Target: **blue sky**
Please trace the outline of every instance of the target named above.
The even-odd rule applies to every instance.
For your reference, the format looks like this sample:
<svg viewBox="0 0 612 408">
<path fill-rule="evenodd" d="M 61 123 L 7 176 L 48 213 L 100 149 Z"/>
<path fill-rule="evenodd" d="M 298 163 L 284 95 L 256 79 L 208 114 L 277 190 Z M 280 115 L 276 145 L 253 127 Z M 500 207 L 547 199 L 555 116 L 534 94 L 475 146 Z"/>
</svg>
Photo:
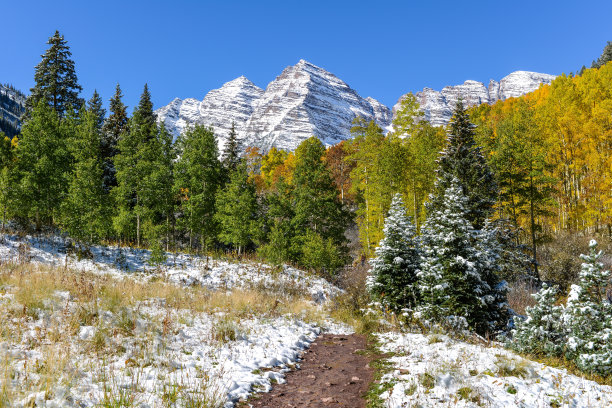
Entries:
<svg viewBox="0 0 612 408">
<path fill-rule="evenodd" d="M 165 105 L 175 97 L 202 99 L 207 92 L 242 74 L 263 88 L 285 68 L 303 58 L 330 71 L 345 81 L 363 97 L 371 96 L 391 106 L 401 94 L 427 87 L 438 89 L 470 79 L 482 81 L 501 78 L 514 70 L 526 70 L 557 74 L 577 70 L 599 56 L 606 42 L 612 39 L 612 1 L 431 1 L 270 1 L 135 1 L 14 1 L 2 0 L 0 8 L 3 39 L 1 43 L 0 82 L 8 82 L 27 92 L 33 84 L 34 67 L 47 47 L 46 41 L 57 28 L 69 42 L 86 99 L 95 87 L 106 101 L 111 97 L 116 83 L 120 83 L 131 111 L 137 102 L 145 81 L 149 84 L 155 107 Z"/>
</svg>

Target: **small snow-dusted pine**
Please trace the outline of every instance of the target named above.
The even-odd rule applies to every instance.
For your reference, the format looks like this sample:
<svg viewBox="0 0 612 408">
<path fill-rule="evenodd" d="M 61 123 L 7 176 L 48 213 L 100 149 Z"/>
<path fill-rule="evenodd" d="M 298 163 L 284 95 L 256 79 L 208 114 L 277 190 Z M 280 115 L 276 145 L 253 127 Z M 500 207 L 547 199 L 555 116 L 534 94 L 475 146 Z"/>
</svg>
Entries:
<svg viewBox="0 0 612 408">
<path fill-rule="evenodd" d="M 541 290 L 537 293 L 533 295 L 537 303 L 533 306 L 526 309 L 527 318 L 523 321 L 519 319 L 515 320 L 516 328 L 513 332 L 513 338 L 510 344 L 510 347 L 520 352 L 551 356 L 558 356 L 562 355 L 566 337 L 565 330 L 562 323 L 563 311 L 563 307 L 555 305 L 558 289 L 544 284 Z"/>
<path fill-rule="evenodd" d="M 416 229 L 414 225 L 406 214 L 406 210 L 400 194 L 395 194 L 384 227 L 384 237 L 375 251 L 376 257 L 370 261 L 372 267 L 368 281 L 368 287 L 374 298 L 387 308 L 398 314 L 403 309 L 413 309 L 419 299 L 416 283 L 420 260 L 420 250 L 416 234 Z"/>
<path fill-rule="evenodd" d="M 610 272 L 603 269 L 603 264 L 599 262 L 602 252 L 597 250 L 597 244 L 593 239 L 590 243 L 590 254 L 581 256 L 583 262 L 579 278 L 579 285 L 572 285 L 568 299 L 564 317 L 568 332 L 567 351 L 568 357 L 573 358 L 580 369 L 606 376 L 612 374 L 612 303 L 608 300 L 606 291 L 610 283 Z"/>
<path fill-rule="evenodd" d="M 475 247 L 478 233 L 467 218 L 467 200 L 457 179 L 453 178 L 449 186 L 435 206 L 429 206 L 430 213 L 423 227 L 423 257 L 419 274 L 419 288 L 422 294 L 423 302 L 419 309 L 421 316 L 428 320 L 438 320 L 454 316 L 464 318 L 471 329 L 484 333 L 489 329 L 486 303 L 482 298 L 490 292 L 489 286 L 482 279 L 478 267 L 483 261 Z"/>
</svg>

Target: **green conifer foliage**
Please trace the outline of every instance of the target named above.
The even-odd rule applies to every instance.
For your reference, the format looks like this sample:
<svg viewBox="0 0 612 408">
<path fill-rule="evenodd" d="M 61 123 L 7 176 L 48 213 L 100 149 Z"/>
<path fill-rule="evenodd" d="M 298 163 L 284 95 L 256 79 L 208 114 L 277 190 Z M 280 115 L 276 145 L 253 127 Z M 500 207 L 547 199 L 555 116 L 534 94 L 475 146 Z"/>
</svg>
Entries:
<svg viewBox="0 0 612 408">
<path fill-rule="evenodd" d="M 128 131 L 129 120 L 126 107 L 121 100 L 122 94 L 119 84 L 117 84 L 115 94 L 110 100 L 110 104 L 109 108 L 111 113 L 105 121 L 102 128 L 102 133 L 101 156 L 103 161 L 104 177 L 104 182 L 105 190 L 108 191 L 117 186 L 116 173 L 114 162 L 114 158 L 118 152 L 118 143 L 123 134 Z"/>
<path fill-rule="evenodd" d="M 431 201 L 433 206 L 440 206 L 445 191 L 450 185 L 453 177 L 457 179 L 468 201 L 466 205 L 467 218 L 477 230 L 482 228 L 486 219 L 492 214 L 493 207 L 497 199 L 498 191 L 495 179 L 479 147 L 476 146 L 474 139 L 474 126 L 471 122 L 461 100 L 459 100 L 455 109 L 453 119 L 451 120 L 447 146 L 438 161 L 439 165 L 437 173 L 438 179 Z"/>
<path fill-rule="evenodd" d="M 230 244 L 241 254 L 244 249 L 253 242 L 257 235 L 259 230 L 258 219 L 258 206 L 255 191 L 255 186 L 249 179 L 245 163 L 241 163 L 235 171 L 230 174 L 230 182 L 218 193 L 216 203 L 217 209 L 216 218 L 220 226 L 219 239 L 226 244 Z"/>
<path fill-rule="evenodd" d="M 57 115 L 44 100 L 40 100 L 31 113 L 30 119 L 24 124 L 16 151 L 18 166 L 17 203 L 16 207 L 17 214 L 23 221 L 33 220 L 38 228 L 44 225 L 50 225 L 59 213 L 60 204 L 66 192 L 67 186 L 66 176 L 70 171 L 71 158 L 66 148 L 67 133 L 74 127 L 72 119 L 62 126 Z"/>
<path fill-rule="evenodd" d="M 417 285 L 417 273 L 420 269 L 421 253 L 415 227 L 406 215 L 406 210 L 400 194 L 395 194 L 387 218 L 385 219 L 384 236 L 375 251 L 376 257 L 370 261 L 371 266 L 370 277 L 368 281 L 368 287 L 375 300 L 379 301 L 384 307 L 398 314 L 404 311 L 410 312 L 417 306 L 420 298 Z"/>
<path fill-rule="evenodd" d="M 599 57 L 597 61 L 593 61 L 591 68 L 599 68 L 601 67 L 612 60 L 612 41 L 608 41 L 603 51 L 601 56 Z"/>
<path fill-rule="evenodd" d="M 188 233 L 190 248 L 199 239 L 202 247 L 206 248 L 213 242 L 217 234 L 217 226 L 214 218 L 215 210 L 215 198 L 218 190 L 221 186 L 222 180 L 222 168 L 218 158 L 218 151 L 217 144 L 213 129 L 200 125 L 196 125 L 187 129 L 177 140 L 179 154 L 179 158 L 176 164 L 175 177 L 175 190 L 179 197 L 182 215 L 181 220 L 181 227 Z"/>
<path fill-rule="evenodd" d="M 83 108 L 80 112 L 80 119 L 75 132 L 73 136 L 67 140 L 69 150 L 74 160 L 74 165 L 69 178 L 69 184 L 67 194 L 61 205 L 61 218 L 60 225 L 71 237 L 82 243 L 88 244 L 97 242 L 101 238 L 107 236 L 110 228 L 110 205 L 109 198 L 103 188 L 103 171 L 100 153 L 101 132 L 99 128 L 99 114 L 93 110 Z"/>
<path fill-rule="evenodd" d="M 50 46 L 42 56 L 42 61 L 35 67 L 35 86 L 30 90 L 31 94 L 26 101 L 26 108 L 25 119 L 29 118 L 32 110 L 43 100 L 62 119 L 68 111 L 74 110 L 78 111 L 83 102 L 78 96 L 82 88 L 78 83 L 74 62 L 71 58 L 71 52 L 63 35 L 57 31 L 47 42 Z"/>
<path fill-rule="evenodd" d="M 228 171 L 233 171 L 236 169 L 240 162 L 241 144 L 237 137 L 237 134 L 235 128 L 235 124 L 233 121 L 229 134 L 228 140 L 225 146 L 223 153 L 222 159 L 224 167 Z"/>
<path fill-rule="evenodd" d="M 572 285 L 568 299 L 564 318 L 568 329 L 567 356 L 575 361 L 578 367 L 586 371 L 596 373 L 604 377 L 612 374 L 612 304 L 607 297 L 607 290 L 612 283 L 610 271 L 605 270 L 600 260 L 602 252 L 597 250 L 597 242 L 593 240 L 590 243 L 590 254 L 581 256 L 583 262 L 578 285 Z"/>
</svg>

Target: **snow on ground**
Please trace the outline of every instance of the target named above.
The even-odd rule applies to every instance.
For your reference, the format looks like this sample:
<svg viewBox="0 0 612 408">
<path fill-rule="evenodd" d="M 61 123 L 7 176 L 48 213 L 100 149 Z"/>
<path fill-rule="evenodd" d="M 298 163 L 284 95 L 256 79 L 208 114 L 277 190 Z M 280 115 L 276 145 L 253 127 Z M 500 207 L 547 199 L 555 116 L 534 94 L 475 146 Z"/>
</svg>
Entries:
<svg viewBox="0 0 612 408">
<path fill-rule="evenodd" d="M 86 301 L 64 290 L 45 295 L 40 306 L 27 309 L 21 298 L 28 289 L 27 283 L 4 284 L 0 282 L 0 406 L 23 407 L 65 407 L 130 406 L 143 408 L 196 406 L 230 407 L 254 391 L 269 391 L 273 382 L 282 382 L 284 373 L 298 363 L 299 356 L 323 330 L 335 333 L 349 333 L 351 328 L 329 320 L 317 323 L 308 322 L 304 310 L 283 314 L 279 311 L 256 313 L 249 309 L 229 311 L 210 306 L 201 310 L 196 306 L 169 306 L 167 299 L 154 297 L 125 306 L 109 307 L 109 298 Z M 149 252 L 145 250 L 93 247 L 91 259 L 79 259 L 75 256 L 67 257 L 65 241 L 60 238 L 22 238 L 12 235 L 0 236 L 0 263 L 34 263 L 91 272 L 108 282 L 123 282 L 127 279 L 147 284 L 163 278 L 172 285 L 233 296 L 231 288 L 261 290 L 281 302 L 307 298 L 314 309 L 341 290 L 324 280 L 288 266 L 278 269 L 255 263 L 244 264 L 218 261 L 182 254 L 169 254 L 166 263 L 156 270 L 147 264 Z"/>
<path fill-rule="evenodd" d="M 66 311 L 80 307 L 72 301 L 63 302 L 71 295 L 59 292 L 54 309 L 35 320 L 12 322 L 15 331 L 22 333 L 17 342 L 0 342 L 0 353 L 3 367 L 11 373 L 3 379 L 18 389 L 26 383 L 38 384 L 30 388 L 38 389 L 11 403 L 15 407 L 30 407 L 33 401 L 37 406 L 61 407 L 125 406 L 111 404 L 130 399 L 131 406 L 143 408 L 167 406 L 172 400 L 180 406 L 233 406 L 233 402 L 246 397 L 254 390 L 268 391 L 273 381 L 283 382 L 282 374 L 295 364 L 300 354 L 317 336 L 320 331 L 318 327 L 288 317 L 260 318 L 255 316 L 237 321 L 225 321 L 223 314 L 192 314 L 188 311 L 165 309 L 162 298 L 143 304 L 134 309 L 115 312 L 105 311 L 102 315 L 102 323 L 95 326 L 81 326 L 76 333 L 71 334 L 66 324 L 62 324 Z M 48 333 L 57 329 L 62 340 L 50 345 Z M 54 367 L 56 374 L 51 385 L 45 384 L 49 374 L 47 366 Z M 164 319 L 172 320 L 172 328 L 164 333 Z M 10 296 L 5 295 L 2 300 L 10 302 Z M 125 324 L 126 318 L 134 323 Z"/>
<path fill-rule="evenodd" d="M 395 354 L 389 358 L 393 370 L 383 376 L 383 380 L 390 388 L 382 394 L 386 407 L 480 407 L 504 408 L 569 407 L 575 408 L 592 407 L 612 407 L 612 387 L 601 385 L 571 374 L 563 369 L 556 369 L 528 360 L 500 347 L 486 347 L 453 340 L 443 335 L 433 335 L 385 333 L 378 335 L 382 352 Z"/>
<path fill-rule="evenodd" d="M 315 302 L 321 303 L 340 292 L 338 288 L 323 279 L 288 266 L 283 266 L 280 271 L 267 265 L 259 263 L 234 263 L 180 253 L 167 253 L 167 261 L 157 269 L 147 264 L 151 251 L 141 249 L 95 246 L 90 247 L 92 258 L 79 259 L 75 256 L 66 257 L 66 241 L 60 237 L 29 237 L 21 238 L 16 235 L 0 235 L 0 262 L 20 262 L 25 261 L 63 267 L 67 266 L 73 269 L 108 274 L 121 278 L 128 274 L 136 278 L 147 279 L 162 275 L 172 282 L 187 286 L 198 285 L 212 289 L 255 288 L 260 287 L 269 288 L 280 285 L 287 290 L 293 290 L 300 293 L 309 293 Z"/>
</svg>

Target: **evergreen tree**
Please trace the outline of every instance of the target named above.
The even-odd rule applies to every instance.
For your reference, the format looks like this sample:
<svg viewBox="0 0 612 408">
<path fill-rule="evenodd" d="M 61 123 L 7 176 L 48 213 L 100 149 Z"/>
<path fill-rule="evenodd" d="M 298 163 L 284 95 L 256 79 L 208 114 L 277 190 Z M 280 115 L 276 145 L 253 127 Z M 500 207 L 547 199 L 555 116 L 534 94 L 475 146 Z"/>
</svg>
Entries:
<svg viewBox="0 0 612 408">
<path fill-rule="evenodd" d="M 230 171 L 234 171 L 240 163 L 241 144 L 237 137 L 237 134 L 235 128 L 235 124 L 233 121 L 229 134 L 228 140 L 225 146 L 222 158 L 223 164 L 226 170 Z"/>
<path fill-rule="evenodd" d="M 51 225 L 58 212 L 66 190 L 67 182 L 66 175 L 69 174 L 71 161 L 65 143 L 73 124 L 72 117 L 61 126 L 58 116 L 46 102 L 41 99 L 36 107 L 32 108 L 30 119 L 24 124 L 16 151 L 18 167 L 17 203 L 16 208 L 18 216 L 23 220 L 34 220 L 37 229 L 44 225 Z"/>
<path fill-rule="evenodd" d="M 117 186 L 116 171 L 114 164 L 114 159 L 118 151 L 118 143 L 122 135 L 128 131 L 129 119 L 127 113 L 127 108 L 123 103 L 121 99 L 123 97 L 119 84 L 117 84 L 115 94 L 110 100 L 110 114 L 103 124 L 102 131 L 102 140 L 100 152 L 103 161 L 104 179 L 105 190 L 108 191 Z"/>
<path fill-rule="evenodd" d="M 95 118 L 95 126 L 98 132 L 101 131 L 104 124 L 105 119 L 106 111 L 103 107 L 102 99 L 95 89 L 91 98 L 87 103 L 87 110 L 92 112 Z"/>
<path fill-rule="evenodd" d="M 42 100 L 62 119 L 68 111 L 80 109 L 83 101 L 78 96 L 82 88 L 78 83 L 74 62 L 71 58 L 71 52 L 63 35 L 57 31 L 47 42 L 50 46 L 42 56 L 42 61 L 35 67 L 35 86 L 30 90 L 31 94 L 26 101 L 25 119 L 29 118 L 32 111 Z"/>
<path fill-rule="evenodd" d="M 417 274 L 419 270 L 421 254 L 415 227 L 406 215 L 406 210 L 400 194 L 396 194 L 393 199 L 389 213 L 385 220 L 384 237 L 375 251 L 376 257 L 370 261 L 371 269 L 368 284 L 369 289 L 374 298 L 387 308 L 396 313 L 400 313 L 404 309 L 413 310 L 418 303 L 419 297 L 417 285 Z"/>
<path fill-rule="evenodd" d="M 78 125 L 74 136 L 67 140 L 68 148 L 74 159 L 74 166 L 70 176 L 67 194 L 61 206 L 61 227 L 73 238 L 83 243 L 93 243 L 108 233 L 110 224 L 108 195 L 103 190 L 103 172 L 100 151 L 101 133 L 99 127 L 99 113 L 92 109 L 86 110 L 82 108 Z"/>
<path fill-rule="evenodd" d="M 507 297 L 507 283 L 500 278 L 502 267 L 507 259 L 504 259 L 504 253 L 508 248 L 504 246 L 504 241 L 500 238 L 501 233 L 495 228 L 493 223 L 487 220 L 482 230 L 477 231 L 475 247 L 476 251 L 476 265 L 480 275 L 483 285 L 483 292 L 481 299 L 484 306 L 484 320 L 487 324 L 480 329 L 491 334 L 496 334 L 506 329 L 509 317 Z"/>
<path fill-rule="evenodd" d="M 299 145 L 295 153 L 295 169 L 293 175 L 293 188 L 290 194 L 294 215 L 291 221 L 291 225 L 297 236 L 294 245 L 295 252 L 303 254 L 302 245 L 306 242 L 311 241 L 315 234 L 321 236 L 319 242 L 327 242 L 329 239 L 336 249 L 338 258 L 345 258 L 347 251 L 345 247 L 346 240 L 344 233 L 350 220 L 348 212 L 344 209 L 338 197 L 338 192 L 323 159 L 326 150 L 318 138 L 311 137 Z M 329 265 L 328 270 L 336 269 Z"/>
<path fill-rule="evenodd" d="M 438 161 L 437 181 L 431 201 L 432 206 L 441 206 L 445 191 L 450 185 L 453 178 L 457 179 L 463 191 L 468 200 L 466 206 L 468 220 L 478 229 L 482 228 L 486 219 L 491 215 L 497 198 L 497 185 L 493 175 L 479 147 L 476 146 L 474 139 L 474 127 L 460 99 L 455 108 L 453 119 L 451 120 L 447 146 Z"/>
<path fill-rule="evenodd" d="M 601 67 L 610 61 L 612 61 L 612 41 L 608 41 L 601 55 L 597 61 L 593 61 L 591 68 L 599 68 Z"/>
<path fill-rule="evenodd" d="M 583 262 L 578 285 L 572 285 L 568 299 L 564 318 L 568 329 L 567 356 L 575 361 L 578 367 L 586 371 L 596 373 L 605 377 L 612 374 L 612 304 L 607 297 L 607 289 L 612 283 L 610 271 L 604 270 L 600 259 L 603 253 L 597 250 L 597 242 L 593 240 L 590 243 L 590 254 L 581 256 Z"/>
<path fill-rule="evenodd" d="M 469 200 L 463 193 L 458 180 L 453 177 L 450 181 L 450 185 L 444 192 L 436 206 L 428 204 L 428 217 L 422 229 L 423 257 L 419 274 L 419 288 L 423 301 L 419 311 L 425 319 L 443 322 L 449 319 L 465 319 L 469 328 L 483 334 L 490 330 L 486 306 L 482 298 L 489 293 L 490 289 L 482 279 L 478 267 L 478 254 L 476 248 L 477 232 L 469 219 Z"/>
<path fill-rule="evenodd" d="M 515 323 L 516 327 L 513 331 L 513 336 L 512 340 L 509 344 L 510 347 L 520 352 L 548 356 L 561 356 L 563 352 L 566 336 L 562 320 L 563 310 L 562 306 L 555 305 L 558 291 L 557 287 L 550 287 L 544 283 L 542 289 L 536 294 L 532 295 L 536 301 L 536 305 L 526 308 L 527 317 L 525 320 L 515 319 Z"/>
<path fill-rule="evenodd" d="M 189 234 L 190 249 L 193 245 L 193 240 L 200 238 L 202 248 L 207 248 L 216 238 L 217 231 L 216 222 L 214 218 L 215 210 L 215 198 L 222 181 L 222 168 L 218 158 L 218 151 L 216 139 L 212 129 L 201 125 L 196 125 L 187 129 L 178 139 L 179 158 L 176 164 L 176 173 L 175 190 L 181 196 L 182 226 Z"/>
<path fill-rule="evenodd" d="M 155 170 L 155 160 L 159 159 L 160 149 L 151 143 L 157 138 L 158 130 L 150 96 L 147 85 L 145 85 L 139 104 L 135 110 L 129 128 L 129 132 L 123 134 L 118 143 L 118 153 L 115 157 L 117 187 L 113 189 L 118 208 L 118 213 L 114 219 L 115 229 L 127 239 L 135 239 L 138 246 L 141 242 L 142 223 L 151 213 L 151 200 L 155 199 L 156 191 L 150 189 L 152 185 L 150 177 Z"/>
<path fill-rule="evenodd" d="M 241 254 L 243 249 L 252 243 L 257 235 L 258 229 L 258 208 L 254 185 L 249 179 L 245 164 L 241 163 L 234 172 L 230 173 L 230 181 L 218 194 L 216 200 L 216 208 L 217 206 L 216 218 L 220 226 L 219 238 L 223 243 L 232 245 Z"/>
</svg>

